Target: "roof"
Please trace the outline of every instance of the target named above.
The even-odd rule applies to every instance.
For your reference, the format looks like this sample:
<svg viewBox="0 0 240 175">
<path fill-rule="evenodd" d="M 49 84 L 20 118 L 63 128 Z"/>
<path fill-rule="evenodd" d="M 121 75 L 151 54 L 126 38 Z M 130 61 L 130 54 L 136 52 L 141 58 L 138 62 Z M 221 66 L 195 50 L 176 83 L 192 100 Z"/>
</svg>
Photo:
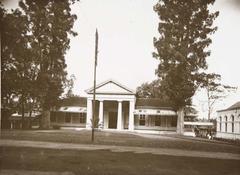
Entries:
<svg viewBox="0 0 240 175">
<path fill-rule="evenodd" d="M 151 108 L 156 109 L 156 108 L 161 109 L 173 109 L 173 108 L 169 106 L 171 105 L 164 103 L 166 102 L 161 101 L 161 99 L 155 98 L 137 98 L 136 101 L 136 105 L 135 103 L 136 108 L 147 109 L 147 108 Z"/>
<path fill-rule="evenodd" d="M 227 110 L 240 109 L 240 101 L 238 102 L 237 102 L 228 108 L 227 109 Z"/>
<path fill-rule="evenodd" d="M 32 112 L 32 113 L 30 118 L 30 113 L 28 112 L 29 113 L 24 113 L 24 119 L 32 119 L 37 118 L 42 114 L 39 112 Z M 21 120 L 22 118 L 22 114 L 20 113 L 13 113 L 9 118 L 9 120 Z"/>
<path fill-rule="evenodd" d="M 63 106 L 65 107 L 61 107 L 57 110 L 60 112 L 73 113 L 87 113 L 87 108 L 86 107 L 72 106 L 67 106 L 69 107 Z"/>
<path fill-rule="evenodd" d="M 116 81 L 112 79 L 110 79 L 108 80 L 96 85 L 96 93 L 99 94 L 126 94 L 135 95 L 135 91 L 127 87 Z M 85 93 L 92 94 L 94 89 L 93 87 L 84 91 L 87 92 Z"/>
<path fill-rule="evenodd" d="M 197 126 L 212 126 L 215 124 L 212 122 L 200 122 L 198 121 L 194 122 L 188 121 L 184 121 L 184 125 L 188 125 Z"/>
<path fill-rule="evenodd" d="M 226 111 L 237 109 L 240 109 L 240 101 L 237 102 L 231 106 L 226 109 L 220 110 L 217 112 Z"/>
<path fill-rule="evenodd" d="M 60 101 L 60 106 L 73 106 L 86 107 L 87 105 L 87 98 L 85 97 L 74 96 L 72 97 L 65 98 Z"/>
</svg>

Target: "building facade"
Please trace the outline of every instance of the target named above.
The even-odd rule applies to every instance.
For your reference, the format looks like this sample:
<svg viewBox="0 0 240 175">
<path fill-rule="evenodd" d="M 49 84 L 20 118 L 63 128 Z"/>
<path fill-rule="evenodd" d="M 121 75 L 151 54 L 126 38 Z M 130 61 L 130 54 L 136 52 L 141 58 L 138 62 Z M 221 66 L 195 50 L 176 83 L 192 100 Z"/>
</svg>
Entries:
<svg viewBox="0 0 240 175">
<path fill-rule="evenodd" d="M 231 139 L 235 140 L 236 139 L 240 139 L 240 102 L 238 102 L 226 109 L 217 111 L 217 130 L 216 137 L 221 138 L 227 139 Z"/>
<path fill-rule="evenodd" d="M 87 106 L 87 102 L 86 98 L 82 97 L 69 97 L 71 98 L 64 99 L 61 103 L 61 107 L 56 110 L 52 111 L 51 110 L 50 119 L 50 123 L 53 128 L 70 127 L 85 128 L 86 126 L 86 122 Z"/>
<path fill-rule="evenodd" d="M 133 131 L 134 130 L 145 130 L 152 131 L 150 130 L 165 131 L 176 131 L 177 127 L 177 115 L 175 111 L 170 107 L 165 105 L 158 99 L 152 99 L 136 98 L 134 91 L 123 85 L 113 80 L 108 80 L 96 86 L 95 105 L 95 109 L 93 112 L 93 88 L 87 89 L 86 92 L 88 97 L 79 99 L 79 102 L 72 104 L 67 104 L 61 107 L 56 111 L 52 112 L 51 117 L 51 125 L 54 127 L 77 127 L 90 129 L 92 126 L 92 121 L 93 113 L 94 111 L 98 126 L 99 129 L 110 129 L 122 131 L 125 130 Z"/>
</svg>

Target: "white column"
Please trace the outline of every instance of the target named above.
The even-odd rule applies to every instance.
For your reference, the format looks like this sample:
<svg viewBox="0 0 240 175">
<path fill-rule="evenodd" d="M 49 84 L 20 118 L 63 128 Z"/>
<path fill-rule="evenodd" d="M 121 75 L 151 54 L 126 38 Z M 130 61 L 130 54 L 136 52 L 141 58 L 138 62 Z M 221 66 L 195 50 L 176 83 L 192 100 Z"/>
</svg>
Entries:
<svg viewBox="0 0 240 175">
<path fill-rule="evenodd" d="M 86 128 L 90 129 L 91 127 L 92 112 L 92 100 L 91 99 L 87 99 L 87 117 L 86 124 Z"/>
<path fill-rule="evenodd" d="M 103 102 L 104 101 L 100 100 L 99 111 L 99 125 L 100 123 L 99 128 L 103 128 Z"/>
<path fill-rule="evenodd" d="M 134 101 L 132 100 L 130 101 L 129 102 L 129 125 L 128 130 L 133 131 L 134 129 L 134 112 L 133 114 L 134 110 Z"/>
<path fill-rule="evenodd" d="M 118 101 L 118 110 L 117 123 L 117 130 L 122 130 L 122 101 Z"/>
</svg>

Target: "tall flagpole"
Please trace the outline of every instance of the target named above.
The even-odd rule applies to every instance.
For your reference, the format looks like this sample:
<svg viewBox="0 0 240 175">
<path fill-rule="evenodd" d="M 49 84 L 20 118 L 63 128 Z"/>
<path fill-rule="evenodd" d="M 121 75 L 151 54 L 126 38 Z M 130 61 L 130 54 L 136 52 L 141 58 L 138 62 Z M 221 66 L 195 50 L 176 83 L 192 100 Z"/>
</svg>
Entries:
<svg viewBox="0 0 240 175">
<path fill-rule="evenodd" d="M 93 97 L 93 110 L 92 115 L 93 113 L 92 120 L 92 142 L 94 142 L 94 136 L 95 120 L 95 113 L 96 101 L 95 97 L 96 99 L 96 72 L 97 62 L 98 46 L 98 32 L 96 28 L 95 39 L 95 56 L 94 71 L 94 82 Z"/>
</svg>

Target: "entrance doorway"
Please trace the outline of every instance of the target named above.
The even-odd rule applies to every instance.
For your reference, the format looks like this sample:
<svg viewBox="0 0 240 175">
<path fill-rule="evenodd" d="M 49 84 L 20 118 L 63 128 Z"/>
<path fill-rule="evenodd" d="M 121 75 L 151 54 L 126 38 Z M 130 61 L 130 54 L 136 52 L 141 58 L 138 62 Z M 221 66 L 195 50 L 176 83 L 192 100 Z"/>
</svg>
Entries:
<svg viewBox="0 0 240 175">
<path fill-rule="evenodd" d="M 109 112 L 109 127 L 107 128 L 116 129 L 117 127 L 117 112 Z"/>
</svg>

